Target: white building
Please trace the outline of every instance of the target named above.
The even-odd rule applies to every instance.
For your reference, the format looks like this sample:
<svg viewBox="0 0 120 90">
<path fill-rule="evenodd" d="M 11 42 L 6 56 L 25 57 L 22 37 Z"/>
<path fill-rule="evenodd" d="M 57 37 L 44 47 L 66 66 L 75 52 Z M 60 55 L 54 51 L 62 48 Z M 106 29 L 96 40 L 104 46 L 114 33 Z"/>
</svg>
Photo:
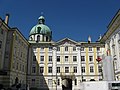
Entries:
<svg viewBox="0 0 120 90">
<path fill-rule="evenodd" d="M 78 90 L 80 82 L 85 81 L 97 81 L 102 80 L 102 76 L 101 72 L 102 72 L 101 64 L 96 61 L 96 60 L 98 56 L 101 57 L 103 52 L 104 52 L 104 44 L 102 44 L 98 42 L 90 42 L 92 41 L 86 42 L 77 42 L 68 38 L 65 38 L 56 42 L 54 41 L 52 41 L 52 32 L 49 27 L 45 25 L 45 20 L 43 16 L 40 16 L 39 21 L 38 19 L 38 24 L 33 27 L 30 32 L 29 41 L 29 42 L 31 45 L 29 50 L 28 69 L 28 75 L 27 77 L 29 86 L 32 88 L 47 89 L 53 90 L 57 89 L 58 90 L 62 90 L 62 88 L 65 88 L 71 90 Z"/>
<path fill-rule="evenodd" d="M 118 11 L 111 21 L 108 26 L 108 30 L 107 31 L 103 36 L 100 41 L 105 43 L 105 51 L 104 56 L 111 56 L 112 57 L 114 69 L 115 77 L 116 80 L 120 80 L 120 10 L 118 10 Z"/>
</svg>

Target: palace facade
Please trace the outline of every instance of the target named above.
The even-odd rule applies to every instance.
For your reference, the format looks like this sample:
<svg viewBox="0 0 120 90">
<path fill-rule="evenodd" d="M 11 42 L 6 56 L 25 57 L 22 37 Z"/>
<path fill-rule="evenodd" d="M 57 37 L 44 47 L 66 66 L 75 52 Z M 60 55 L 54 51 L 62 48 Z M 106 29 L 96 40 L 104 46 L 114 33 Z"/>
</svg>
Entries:
<svg viewBox="0 0 120 90">
<path fill-rule="evenodd" d="M 106 56 L 111 56 L 114 63 L 115 80 L 120 80 L 120 64 L 119 45 L 120 19 L 120 10 L 119 10 L 108 26 L 108 31 L 96 42 L 91 42 L 91 37 L 88 38 L 88 42 L 86 42 L 76 41 L 69 38 L 64 38 L 58 41 L 53 41 L 52 38 L 52 32 L 50 28 L 45 24 L 45 19 L 42 15 L 38 18 L 38 22 L 30 31 L 29 35 L 29 39 L 27 41 L 25 38 L 17 28 L 10 28 L 7 21 L 9 16 L 6 16 L 6 18 L 4 22 L 1 18 L 0 21 L 0 74 L 0 84 L 2 84 L 7 87 L 9 87 L 15 84 L 15 83 L 28 84 L 30 88 L 36 88 L 42 90 L 67 90 L 65 89 L 72 90 L 78 90 L 80 86 L 80 82 L 95 81 L 99 81 L 103 80 L 103 75 L 102 68 L 103 70 L 101 59 Z M 101 61 L 96 61 L 99 59 Z"/>
</svg>

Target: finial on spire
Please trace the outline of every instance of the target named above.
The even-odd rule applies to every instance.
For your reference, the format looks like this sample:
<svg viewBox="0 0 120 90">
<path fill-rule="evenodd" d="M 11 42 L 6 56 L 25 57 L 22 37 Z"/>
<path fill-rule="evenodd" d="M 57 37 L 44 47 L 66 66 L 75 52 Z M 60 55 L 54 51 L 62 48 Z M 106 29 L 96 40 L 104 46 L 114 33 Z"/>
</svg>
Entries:
<svg viewBox="0 0 120 90">
<path fill-rule="evenodd" d="M 41 16 L 45 15 L 44 14 L 44 12 L 41 12 Z"/>
</svg>

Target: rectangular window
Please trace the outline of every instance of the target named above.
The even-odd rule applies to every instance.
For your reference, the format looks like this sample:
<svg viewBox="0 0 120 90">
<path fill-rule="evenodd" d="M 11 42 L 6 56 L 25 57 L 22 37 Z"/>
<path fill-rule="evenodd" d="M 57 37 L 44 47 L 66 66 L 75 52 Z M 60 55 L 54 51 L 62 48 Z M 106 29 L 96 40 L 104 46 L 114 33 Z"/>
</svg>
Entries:
<svg viewBox="0 0 120 90">
<path fill-rule="evenodd" d="M 81 56 L 81 61 L 85 62 L 83 61 L 85 61 L 85 56 Z"/>
<path fill-rule="evenodd" d="M 49 47 L 49 51 L 52 51 L 52 47 Z"/>
<path fill-rule="evenodd" d="M 34 53 L 36 50 L 36 48 L 33 48 Z"/>
<path fill-rule="evenodd" d="M 34 65 L 32 68 L 32 73 L 36 73 L 36 67 Z"/>
<path fill-rule="evenodd" d="M 73 47 L 73 51 L 76 51 L 76 47 Z"/>
<path fill-rule="evenodd" d="M 49 62 L 52 62 L 52 56 L 49 56 Z"/>
<path fill-rule="evenodd" d="M 93 73 L 94 71 L 94 67 L 92 66 L 90 66 L 90 73 Z"/>
<path fill-rule="evenodd" d="M 41 56 L 40 59 L 40 60 L 43 64 L 44 60 L 44 56 Z"/>
<path fill-rule="evenodd" d="M 75 70 L 73 70 L 75 74 L 76 72 L 77 74 L 77 67 L 72 68 Z"/>
<path fill-rule="evenodd" d="M 93 60 L 93 56 L 89 56 L 89 61 L 92 62 Z"/>
<path fill-rule="evenodd" d="M 68 51 L 68 46 L 66 46 L 65 49 L 65 51 Z"/>
<path fill-rule="evenodd" d="M 2 41 L 0 41 L 0 49 L 2 46 Z"/>
<path fill-rule="evenodd" d="M 60 47 L 57 47 L 57 51 L 60 51 Z"/>
<path fill-rule="evenodd" d="M 60 67 L 57 67 L 57 73 L 60 73 Z"/>
<path fill-rule="evenodd" d="M 40 73 L 44 73 L 44 67 L 40 67 Z"/>
<path fill-rule="evenodd" d="M 60 56 L 57 56 L 57 62 L 60 62 Z"/>
<path fill-rule="evenodd" d="M 74 84 L 75 85 L 77 85 L 77 79 L 75 79 Z"/>
<path fill-rule="evenodd" d="M 57 85 L 60 85 L 60 79 L 57 79 Z"/>
<path fill-rule="evenodd" d="M 102 71 L 102 67 L 100 66 L 98 66 L 98 70 L 100 74 Z"/>
<path fill-rule="evenodd" d="M 44 47 L 41 47 L 41 51 L 44 51 Z"/>
<path fill-rule="evenodd" d="M 35 84 L 35 79 L 32 79 L 32 84 Z"/>
<path fill-rule="evenodd" d="M 76 62 L 77 60 L 77 56 L 73 56 L 73 61 Z"/>
<path fill-rule="evenodd" d="M 33 61 L 36 61 L 36 56 L 33 56 Z"/>
<path fill-rule="evenodd" d="M 48 86 L 52 86 L 52 79 L 48 79 Z"/>
<path fill-rule="evenodd" d="M 48 73 L 52 73 L 52 67 L 48 67 Z"/>
<path fill-rule="evenodd" d="M 68 56 L 65 56 L 65 62 L 68 62 Z"/>
<path fill-rule="evenodd" d="M 97 51 L 100 51 L 100 47 L 97 47 Z"/>
<path fill-rule="evenodd" d="M 92 47 L 89 47 L 89 51 L 92 51 Z"/>
<path fill-rule="evenodd" d="M 82 73 L 85 73 L 85 67 L 84 66 L 82 67 L 81 68 Z"/>
<path fill-rule="evenodd" d="M 84 47 L 81 47 L 81 51 L 84 51 Z"/>
<path fill-rule="evenodd" d="M 65 67 L 65 73 L 69 73 L 69 67 Z"/>
</svg>

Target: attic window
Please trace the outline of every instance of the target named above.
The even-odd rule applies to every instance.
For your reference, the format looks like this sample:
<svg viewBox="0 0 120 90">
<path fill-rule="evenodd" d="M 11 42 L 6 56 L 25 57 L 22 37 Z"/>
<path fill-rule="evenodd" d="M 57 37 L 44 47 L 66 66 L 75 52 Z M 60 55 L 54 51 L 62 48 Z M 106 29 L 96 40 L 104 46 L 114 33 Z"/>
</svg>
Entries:
<svg viewBox="0 0 120 90">
<path fill-rule="evenodd" d="M 68 46 L 66 46 L 65 49 L 65 51 L 68 51 Z"/>
</svg>

